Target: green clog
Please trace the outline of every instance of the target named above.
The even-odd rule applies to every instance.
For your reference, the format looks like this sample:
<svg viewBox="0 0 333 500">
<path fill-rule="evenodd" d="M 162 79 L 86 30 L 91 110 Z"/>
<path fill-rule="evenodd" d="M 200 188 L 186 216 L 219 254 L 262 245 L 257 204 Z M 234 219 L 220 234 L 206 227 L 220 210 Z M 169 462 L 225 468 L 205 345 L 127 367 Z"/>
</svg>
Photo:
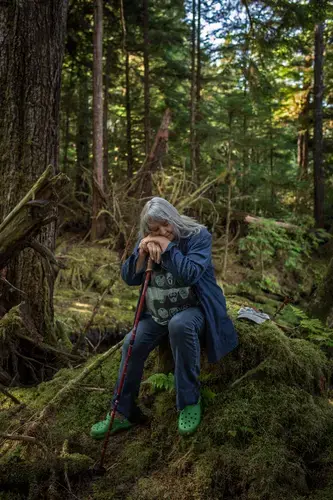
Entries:
<svg viewBox="0 0 333 500">
<path fill-rule="evenodd" d="M 111 417 L 109 413 L 105 420 L 98 422 L 92 426 L 90 432 L 90 436 L 94 439 L 99 440 L 104 439 L 107 433 Z M 116 433 L 122 430 L 126 430 L 132 427 L 133 424 L 126 419 L 127 418 L 122 419 L 115 417 L 113 423 L 112 428 L 110 434 Z"/>
<path fill-rule="evenodd" d="M 191 434 L 196 430 L 199 425 L 201 421 L 201 404 L 200 399 L 197 404 L 193 405 L 186 406 L 180 413 L 178 423 L 178 430 L 181 435 L 187 435 Z"/>
</svg>

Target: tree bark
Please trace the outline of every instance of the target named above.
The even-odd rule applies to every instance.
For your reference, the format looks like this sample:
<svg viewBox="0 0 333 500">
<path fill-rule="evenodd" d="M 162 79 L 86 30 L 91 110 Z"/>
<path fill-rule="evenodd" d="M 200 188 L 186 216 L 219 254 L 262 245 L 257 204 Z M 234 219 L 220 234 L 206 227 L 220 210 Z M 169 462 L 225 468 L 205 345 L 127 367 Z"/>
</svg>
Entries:
<svg viewBox="0 0 333 500">
<path fill-rule="evenodd" d="M 77 118 L 76 149 L 76 192 L 77 199 L 84 203 L 87 202 L 89 194 L 89 187 L 86 179 L 87 173 L 90 169 L 89 149 L 89 139 L 91 136 L 91 122 L 89 106 L 89 96 L 88 77 L 85 70 L 83 69 L 79 77 L 78 105 Z"/>
<path fill-rule="evenodd" d="M 125 16 L 124 9 L 123 0 L 120 0 L 121 19 L 123 38 L 123 53 L 125 57 L 125 90 L 126 122 L 126 127 L 127 149 L 126 153 L 127 157 L 127 175 L 128 179 L 131 179 L 133 175 L 133 161 L 132 138 L 132 130 L 131 113 L 130 90 L 130 73 L 129 54 L 127 46 L 127 36 Z"/>
<path fill-rule="evenodd" d="M 129 53 L 126 47 L 125 60 L 125 73 L 126 95 L 126 126 L 127 148 L 127 175 L 128 179 L 131 179 L 133 175 L 133 158 L 132 137 L 132 128 L 131 113 L 130 90 L 130 83 L 129 74 L 130 70 L 129 59 Z"/>
<path fill-rule="evenodd" d="M 193 180 L 196 176 L 196 0 L 192 0 L 192 24 L 191 47 L 191 90 L 190 113 L 190 167 Z"/>
<path fill-rule="evenodd" d="M 317 227 L 324 227 L 324 182 L 323 159 L 323 94 L 324 90 L 323 77 L 323 63 L 324 41 L 323 35 L 324 33 L 324 22 L 316 24 L 315 31 L 315 48 L 314 71 L 314 147 L 313 151 L 314 165 L 314 216 Z M 317 0 L 318 7 L 321 8 L 321 0 Z"/>
<path fill-rule="evenodd" d="M 231 215 L 232 189 L 232 174 L 233 176 L 232 167 L 232 123 L 233 119 L 232 112 L 229 112 L 229 124 L 228 122 L 229 130 L 228 149 L 227 172 L 227 181 L 228 187 L 227 196 L 226 219 L 226 227 L 225 246 L 223 260 L 222 279 L 225 279 L 226 275 L 228 259 L 228 253 L 229 235 Z"/>
<path fill-rule="evenodd" d="M 103 206 L 103 201 L 102 194 L 104 190 L 103 153 L 103 58 L 103 0 L 95 0 L 94 5 L 94 42 L 93 65 L 93 194 L 92 215 L 91 240 L 93 241 L 101 237 L 105 230 L 105 218 L 98 215 Z"/>
<path fill-rule="evenodd" d="M 313 299 L 311 301 L 309 307 L 309 312 L 314 316 L 325 322 L 332 328 L 333 324 L 333 258 L 330 263 L 326 274 L 318 288 Z"/>
<path fill-rule="evenodd" d="M 104 97 L 103 126 L 103 161 L 104 191 L 107 195 L 110 193 L 109 170 L 109 151 L 108 122 L 109 94 L 109 90 L 111 79 L 110 75 L 111 71 L 112 58 L 113 52 L 111 43 L 109 42 L 107 47 L 105 71 L 104 80 Z"/>
<path fill-rule="evenodd" d="M 67 11 L 67 0 L 51 0 L 44 2 L 33 0 L 0 4 L 0 26 L 1 40 L 0 63 L 0 107 L 1 111 L 0 130 L 0 222 L 8 214 L 50 163 L 55 174 L 58 170 L 58 160 L 59 148 L 58 139 L 61 74 Z M 17 290 L 23 291 L 31 312 L 35 327 L 46 339 L 53 333 L 53 279 L 41 257 L 28 248 L 11 260 L 6 269 L 6 279 L 16 287 L 14 291 L 3 283 L 0 283 L 0 296 L 11 305 L 20 303 L 20 294 Z M 43 228 L 38 241 L 53 251 L 55 244 L 55 221 Z"/>
<path fill-rule="evenodd" d="M 201 91 L 201 0 L 198 0 L 197 25 L 197 37 L 196 58 L 197 62 L 196 73 L 196 84 L 195 121 L 195 168 L 193 180 L 198 183 L 199 170 L 200 166 L 200 146 L 198 130 L 198 126 L 200 119 L 200 113 Z"/>
<path fill-rule="evenodd" d="M 145 148 L 145 154 L 148 155 L 150 151 L 151 136 L 150 123 L 150 90 L 149 67 L 149 0 L 143 0 L 143 23 L 144 43 L 144 47 L 143 51 L 144 55 L 144 126 Z"/>
<path fill-rule="evenodd" d="M 297 142 L 297 158 L 299 173 L 299 180 L 306 180 L 308 177 L 308 163 L 309 157 L 308 153 L 309 133 L 309 114 L 310 94 L 310 90 L 308 90 L 299 116 L 299 126 Z"/>
</svg>

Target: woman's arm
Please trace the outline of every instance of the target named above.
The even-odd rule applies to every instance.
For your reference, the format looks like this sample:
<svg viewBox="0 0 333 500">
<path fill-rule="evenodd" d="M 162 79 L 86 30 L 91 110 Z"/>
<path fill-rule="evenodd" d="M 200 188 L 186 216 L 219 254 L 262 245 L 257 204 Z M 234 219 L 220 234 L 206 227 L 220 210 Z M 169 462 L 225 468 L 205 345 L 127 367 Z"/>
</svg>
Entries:
<svg viewBox="0 0 333 500">
<path fill-rule="evenodd" d="M 161 239 L 161 237 L 150 237 L 150 240 L 160 244 L 162 251 L 161 260 L 163 265 L 174 277 L 182 280 L 188 286 L 194 285 L 201 277 L 207 268 L 211 260 L 212 235 L 207 230 L 203 229 L 200 233 L 191 237 L 188 242 L 188 248 L 187 255 L 183 255 L 177 246 L 175 242 L 168 242 L 165 238 Z"/>
<path fill-rule="evenodd" d="M 121 274 L 122 278 L 128 285 L 133 286 L 138 286 L 142 284 L 146 265 L 147 255 L 139 250 L 139 243 L 138 241 L 130 257 L 123 263 L 121 270 Z"/>
</svg>

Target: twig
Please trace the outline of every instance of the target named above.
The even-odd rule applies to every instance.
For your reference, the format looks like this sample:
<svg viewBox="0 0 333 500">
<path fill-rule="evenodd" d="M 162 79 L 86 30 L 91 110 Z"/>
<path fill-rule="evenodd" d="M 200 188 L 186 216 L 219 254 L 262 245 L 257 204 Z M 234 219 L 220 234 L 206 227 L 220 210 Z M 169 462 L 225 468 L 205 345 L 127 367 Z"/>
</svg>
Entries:
<svg viewBox="0 0 333 500">
<path fill-rule="evenodd" d="M 31 436 L 26 435 L 12 434 L 5 434 L 7 433 L 0 432 L 0 437 L 7 440 L 21 441 L 33 444 L 38 446 L 47 454 L 48 454 L 48 450 L 46 446 L 35 438 Z"/>
<path fill-rule="evenodd" d="M 97 392 L 105 392 L 109 389 L 97 387 L 81 386 L 80 385 L 80 389 L 82 389 L 86 391 Z"/>
<path fill-rule="evenodd" d="M 5 278 L 0 276 L 0 281 L 4 282 L 7 285 L 14 290 L 18 292 L 22 295 L 26 297 L 28 295 L 25 292 L 19 289 L 12 284 Z"/>
<path fill-rule="evenodd" d="M 93 323 L 95 317 L 102 304 L 105 297 L 116 280 L 113 277 L 109 282 L 107 286 L 100 297 L 98 299 L 95 305 L 90 318 L 86 324 L 83 330 L 80 334 L 75 345 L 74 346 L 72 350 L 72 354 L 76 354 L 89 329 Z"/>
<path fill-rule="evenodd" d="M 82 357 L 73 354 L 59 349 L 57 349 L 50 345 L 46 344 L 43 342 L 37 342 L 33 339 L 19 332 L 15 332 L 15 335 L 19 337 L 32 343 L 38 347 L 45 350 L 53 352 L 56 354 L 66 357 L 75 361 L 79 361 L 82 360 Z"/>
<path fill-rule="evenodd" d="M 0 392 L 1 392 L 7 397 L 12 400 L 15 404 L 19 405 L 22 404 L 17 398 L 7 391 L 5 387 L 1 384 L 0 385 Z"/>
</svg>

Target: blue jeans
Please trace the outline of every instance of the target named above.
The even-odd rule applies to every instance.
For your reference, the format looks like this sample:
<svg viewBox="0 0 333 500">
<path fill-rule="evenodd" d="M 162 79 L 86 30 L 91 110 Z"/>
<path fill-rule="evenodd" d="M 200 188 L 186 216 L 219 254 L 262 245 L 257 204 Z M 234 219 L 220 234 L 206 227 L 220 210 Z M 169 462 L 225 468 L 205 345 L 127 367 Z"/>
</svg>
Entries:
<svg viewBox="0 0 333 500">
<path fill-rule="evenodd" d="M 177 409 L 181 410 L 188 405 L 196 404 L 199 400 L 200 392 L 199 376 L 200 372 L 200 346 L 199 337 L 203 334 L 205 326 L 205 317 L 200 307 L 191 307 L 174 315 L 166 326 L 158 325 L 150 316 L 143 317 L 138 325 L 132 352 L 129 362 L 123 388 L 118 407 L 118 411 L 126 417 L 130 419 L 136 408 L 136 400 L 138 396 L 145 362 L 149 354 L 160 342 L 164 336 L 169 335 L 170 343 L 175 364 L 175 380 Z M 118 385 L 126 357 L 131 335 L 131 332 L 126 335 L 122 352 L 122 357 L 117 384 Z M 115 390 L 113 401 L 114 404 L 116 394 Z"/>
</svg>

